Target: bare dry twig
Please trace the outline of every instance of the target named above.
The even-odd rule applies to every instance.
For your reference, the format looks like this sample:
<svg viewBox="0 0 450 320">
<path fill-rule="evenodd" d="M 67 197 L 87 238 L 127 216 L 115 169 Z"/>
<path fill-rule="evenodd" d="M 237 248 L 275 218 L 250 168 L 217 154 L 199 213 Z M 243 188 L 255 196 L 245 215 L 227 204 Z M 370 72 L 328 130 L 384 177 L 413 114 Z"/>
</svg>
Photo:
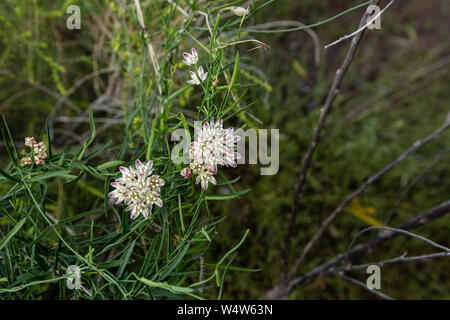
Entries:
<svg viewBox="0 0 450 320">
<path fill-rule="evenodd" d="M 301 172 L 299 176 L 297 186 L 294 194 L 294 198 L 292 208 L 288 218 L 289 222 L 289 228 L 285 239 L 284 260 L 285 269 L 283 273 L 285 280 L 290 277 L 287 274 L 288 259 L 298 210 L 299 203 L 301 199 L 303 188 L 309 168 L 311 164 L 311 160 L 314 153 L 320 140 L 321 132 L 325 124 L 327 117 L 331 110 L 335 99 L 339 92 L 340 86 L 344 77 L 354 58 L 357 48 L 364 33 L 365 28 L 353 38 L 345 58 L 339 69 L 337 70 L 335 78 L 329 91 L 325 102 L 322 108 L 318 123 L 314 131 L 312 139 L 302 162 L 303 163 Z M 367 11 L 366 11 L 360 21 L 360 26 L 362 26 L 366 23 L 368 15 Z M 379 0 L 373 3 L 378 4 Z"/>
<path fill-rule="evenodd" d="M 283 27 L 289 26 L 302 27 L 306 25 L 301 22 L 297 21 L 286 20 L 281 21 L 274 21 L 252 26 L 252 30 L 262 30 L 274 27 L 284 26 Z M 315 31 L 314 32 L 311 28 L 307 28 L 302 30 L 309 35 L 313 41 L 314 45 L 314 62 L 315 66 L 320 66 L 320 40 L 318 36 Z M 251 33 L 251 29 L 249 32 Z"/>
<path fill-rule="evenodd" d="M 336 267 L 352 257 L 362 254 L 386 241 L 399 236 L 399 233 L 393 231 L 389 231 L 380 234 L 371 240 L 361 244 L 346 252 L 342 253 L 302 275 L 287 282 L 280 282 L 263 297 L 265 299 L 281 299 L 289 295 L 295 288 L 308 283 L 317 277 L 338 272 L 337 271 Z M 424 225 L 450 213 L 450 201 L 447 201 L 429 210 L 410 219 L 396 227 L 397 229 L 408 230 Z"/>
<path fill-rule="evenodd" d="M 377 19 L 393 4 L 395 0 L 391 0 L 380 12 L 373 17 L 370 18 L 365 25 L 361 26 L 359 29 L 352 33 L 344 36 L 333 42 L 325 46 L 325 50 L 332 46 L 337 44 L 348 39 L 365 30 L 371 24 Z"/>
<path fill-rule="evenodd" d="M 438 244 L 422 236 L 412 233 L 408 231 L 397 228 L 388 227 L 384 226 L 373 226 L 364 229 L 357 234 L 353 239 L 347 251 L 351 250 L 350 249 L 353 245 L 358 237 L 364 233 L 373 230 L 386 230 L 403 234 L 407 235 L 411 237 L 419 239 L 433 246 L 446 252 L 450 252 L 450 249 L 444 246 Z"/>
<path fill-rule="evenodd" d="M 406 253 L 399 257 L 398 257 L 377 262 L 368 263 L 359 265 L 352 265 L 345 267 L 345 270 L 348 271 L 363 269 L 366 269 L 368 266 L 373 265 L 383 266 L 388 264 L 392 264 L 406 262 L 417 261 L 421 261 L 442 257 L 450 257 L 450 253 L 448 252 L 438 252 L 440 253 L 435 253 L 416 256 L 408 257 L 406 257 Z"/>
<path fill-rule="evenodd" d="M 340 272 L 339 275 L 343 278 L 351 282 L 360 286 L 374 294 L 384 299 L 389 300 L 395 300 L 389 296 L 378 291 L 373 289 L 368 288 L 364 283 L 358 280 L 348 276 L 343 272 Z"/>
<path fill-rule="evenodd" d="M 344 199 L 333 212 L 329 215 L 327 219 L 323 221 L 319 229 L 307 244 L 301 254 L 296 260 L 290 272 L 289 277 L 292 277 L 298 269 L 307 254 L 322 235 L 325 230 L 351 200 L 355 198 L 378 179 L 397 165 L 406 159 L 409 155 L 413 153 L 430 142 L 438 138 L 440 134 L 450 127 L 450 113 L 443 125 L 425 139 L 416 141 L 411 147 L 393 161 L 375 174 L 370 177 L 355 191 Z"/>
</svg>

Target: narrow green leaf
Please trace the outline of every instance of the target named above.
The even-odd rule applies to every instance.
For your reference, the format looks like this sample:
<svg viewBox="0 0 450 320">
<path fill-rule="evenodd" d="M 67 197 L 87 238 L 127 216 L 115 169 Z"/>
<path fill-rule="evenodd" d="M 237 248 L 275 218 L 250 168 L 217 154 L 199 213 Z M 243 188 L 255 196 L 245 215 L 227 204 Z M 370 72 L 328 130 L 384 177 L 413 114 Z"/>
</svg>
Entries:
<svg viewBox="0 0 450 320">
<path fill-rule="evenodd" d="M 114 161 L 110 161 L 100 165 L 96 167 L 96 170 L 103 170 L 116 166 L 121 165 L 126 162 L 123 161 L 115 160 Z"/>
<path fill-rule="evenodd" d="M 130 245 L 128 249 L 124 255 L 123 260 L 118 271 L 117 276 L 118 278 L 122 278 L 123 273 L 127 265 L 130 258 L 131 254 L 133 250 L 137 239 L 135 239 Z"/>
<path fill-rule="evenodd" d="M 50 136 L 50 131 L 49 122 L 47 119 L 46 124 L 46 132 L 47 144 L 48 158 L 52 158 L 52 148 Z"/>
<path fill-rule="evenodd" d="M 165 282 L 156 282 L 143 278 L 139 278 L 139 280 L 148 286 L 155 288 L 158 288 L 165 289 L 172 293 L 177 294 L 186 294 L 193 293 L 195 289 L 190 288 L 182 287 L 171 285 Z"/>
<path fill-rule="evenodd" d="M 15 154 L 17 158 L 17 161 L 19 161 L 20 157 L 19 153 L 15 144 L 14 140 L 10 131 L 4 114 L 2 114 L 3 119 L 4 123 L 5 129 L 9 138 L 11 144 L 13 148 Z"/>
<path fill-rule="evenodd" d="M 146 161 L 150 161 L 151 159 L 153 144 L 154 139 L 155 137 L 156 123 L 156 119 L 154 119 L 152 123 L 151 133 L 150 136 L 149 141 L 147 146 Z"/>
<path fill-rule="evenodd" d="M 227 91 L 221 104 L 219 110 L 223 110 L 227 102 L 232 89 L 234 85 L 238 75 L 239 63 L 239 51 L 237 51 L 236 54 L 234 67 L 232 77 L 230 83 L 229 83 Z"/>
<path fill-rule="evenodd" d="M 11 239 L 21 228 L 26 221 L 27 217 L 25 217 L 17 223 L 13 229 L 0 241 L 0 251 L 4 248 Z"/>
<path fill-rule="evenodd" d="M 243 243 L 248 235 L 248 234 L 250 230 L 248 229 L 247 229 L 243 237 L 237 245 L 225 254 L 217 264 L 216 267 L 215 271 L 216 279 L 216 283 L 219 287 L 220 286 L 220 282 L 219 281 L 220 277 L 219 266 L 223 264 L 227 257 L 236 251 Z"/>
<path fill-rule="evenodd" d="M 103 212 L 100 210 L 92 210 L 94 211 L 90 211 L 84 212 L 68 218 L 60 220 L 60 221 L 57 223 L 61 225 L 67 223 L 80 219 L 84 217 L 85 217 L 93 215 L 100 214 Z"/>
<path fill-rule="evenodd" d="M 15 182 L 19 182 L 20 184 L 20 180 L 10 175 L 4 171 L 0 169 L 0 175 L 4 176 L 7 179 Z"/>
<path fill-rule="evenodd" d="M 208 241 L 209 242 L 211 242 L 211 240 L 208 234 L 204 228 L 203 228 L 200 230 L 201 232 L 205 237 Z"/>
<path fill-rule="evenodd" d="M 241 195 L 248 193 L 250 190 L 251 189 L 247 189 L 245 190 L 239 191 L 235 193 L 223 195 L 207 196 L 206 195 L 205 200 L 228 200 L 236 198 Z"/>
<path fill-rule="evenodd" d="M 58 170 L 60 171 L 51 172 L 38 175 L 31 177 L 33 178 L 26 179 L 27 182 L 35 182 L 44 180 L 57 177 L 65 177 L 71 179 L 77 177 L 74 175 L 70 175 L 70 170 Z"/>
</svg>

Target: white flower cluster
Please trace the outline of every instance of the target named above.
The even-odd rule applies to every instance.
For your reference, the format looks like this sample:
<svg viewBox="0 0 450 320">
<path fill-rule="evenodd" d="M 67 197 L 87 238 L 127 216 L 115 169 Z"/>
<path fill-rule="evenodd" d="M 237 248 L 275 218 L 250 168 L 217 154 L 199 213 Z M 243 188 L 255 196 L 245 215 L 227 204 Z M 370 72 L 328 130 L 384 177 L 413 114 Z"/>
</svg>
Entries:
<svg viewBox="0 0 450 320">
<path fill-rule="evenodd" d="M 47 149 L 46 150 L 46 145 L 42 142 L 37 143 L 34 137 L 26 137 L 25 140 L 25 146 L 29 147 L 32 151 L 20 160 L 21 165 L 28 165 L 32 164 L 33 160 L 37 164 L 43 164 L 45 163 L 45 159 L 47 155 L 46 153 Z"/>
<path fill-rule="evenodd" d="M 192 78 L 186 82 L 189 84 L 198 85 L 200 84 L 208 78 L 208 72 L 204 72 L 203 66 L 199 66 L 197 72 L 191 71 L 189 73 L 191 77 Z M 196 65 L 198 62 L 198 57 L 199 57 L 198 53 L 196 49 L 192 48 L 190 53 L 186 52 L 182 53 L 184 58 L 183 63 L 189 66 L 192 65 Z"/>
<path fill-rule="evenodd" d="M 202 128 L 196 127 L 194 141 L 190 145 L 189 153 L 191 161 L 190 167 L 183 169 L 180 174 L 185 178 L 189 178 L 192 173 L 197 174 L 196 183 L 201 182 L 201 186 L 205 191 L 208 187 L 208 183 L 217 184 L 214 176 L 217 172 L 217 166 L 226 166 L 237 167 L 235 160 L 240 158 L 240 154 L 236 152 L 236 142 L 240 140 L 240 136 L 235 135 L 233 128 L 224 129 L 222 120 L 220 118 L 216 123 L 212 117 L 209 123 L 205 122 Z"/>
<path fill-rule="evenodd" d="M 131 211 L 131 219 L 135 219 L 141 214 L 147 219 L 154 203 L 161 208 L 164 204 L 160 198 L 161 188 L 166 182 L 157 175 L 152 175 L 153 169 L 153 162 L 150 161 L 145 164 L 138 160 L 134 163 L 136 168 L 131 167 L 127 168 L 122 166 L 119 168 L 122 174 L 122 176 L 110 184 L 116 189 L 107 195 L 111 198 L 116 198 L 117 200 L 116 205 L 123 201 L 127 206 L 126 211 Z"/>
</svg>

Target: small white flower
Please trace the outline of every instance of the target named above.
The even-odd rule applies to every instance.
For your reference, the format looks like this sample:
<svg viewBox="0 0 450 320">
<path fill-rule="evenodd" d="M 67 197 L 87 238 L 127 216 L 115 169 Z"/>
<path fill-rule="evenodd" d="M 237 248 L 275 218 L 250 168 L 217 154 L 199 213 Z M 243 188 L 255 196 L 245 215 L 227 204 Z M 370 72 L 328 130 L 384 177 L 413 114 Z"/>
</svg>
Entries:
<svg viewBox="0 0 450 320">
<path fill-rule="evenodd" d="M 183 55 L 184 59 L 182 62 L 187 65 L 193 65 L 197 64 L 198 60 L 198 51 L 197 53 L 196 49 L 192 48 L 191 50 L 191 54 L 187 53 L 189 52 L 184 52 Z"/>
<path fill-rule="evenodd" d="M 190 71 L 189 73 L 191 77 L 191 80 L 188 80 L 187 83 L 189 84 L 196 85 L 200 84 L 200 82 L 196 74 L 194 73 L 196 72 Z"/>
<path fill-rule="evenodd" d="M 22 158 L 20 162 L 21 164 L 21 165 L 25 166 L 26 165 L 31 165 L 32 163 L 32 159 L 29 157 L 25 157 L 23 158 Z"/>
<path fill-rule="evenodd" d="M 160 196 L 161 188 L 166 182 L 157 175 L 151 175 L 153 171 L 153 164 L 152 160 L 144 164 L 138 159 L 135 164 L 136 169 L 132 167 L 128 168 L 122 166 L 119 168 L 122 174 L 122 176 L 110 184 L 116 189 L 108 194 L 109 197 L 117 199 L 116 205 L 117 204 L 124 202 L 127 207 L 125 211 L 131 211 L 131 219 L 135 219 L 141 214 L 148 219 L 153 203 L 162 208 L 163 203 L 159 196 Z"/>
<path fill-rule="evenodd" d="M 241 7 L 233 7 L 232 10 L 235 15 L 239 16 L 243 16 L 247 14 L 248 13 L 248 9 Z"/>
<path fill-rule="evenodd" d="M 197 176 L 196 181 L 197 185 L 200 181 L 201 183 L 201 187 L 206 191 L 208 187 L 208 183 L 214 184 L 215 186 L 216 182 L 216 181 L 211 172 L 205 171 L 203 171 Z"/>
<path fill-rule="evenodd" d="M 31 148 L 33 148 L 33 145 L 36 144 L 36 141 L 34 137 L 26 137 L 25 140 L 25 146 L 27 146 Z"/>
<path fill-rule="evenodd" d="M 34 158 L 35 163 L 38 164 L 44 164 L 45 162 L 39 155 L 35 155 Z"/>
<path fill-rule="evenodd" d="M 200 66 L 197 73 L 190 71 L 189 73 L 192 79 L 187 81 L 188 84 L 198 85 L 202 82 L 206 80 L 208 76 L 208 72 L 204 72 L 203 68 L 204 67 Z"/>
<path fill-rule="evenodd" d="M 42 142 L 38 142 L 40 143 L 35 143 L 33 146 L 33 150 L 35 154 L 41 153 L 46 151 L 46 147 L 44 143 Z"/>
</svg>

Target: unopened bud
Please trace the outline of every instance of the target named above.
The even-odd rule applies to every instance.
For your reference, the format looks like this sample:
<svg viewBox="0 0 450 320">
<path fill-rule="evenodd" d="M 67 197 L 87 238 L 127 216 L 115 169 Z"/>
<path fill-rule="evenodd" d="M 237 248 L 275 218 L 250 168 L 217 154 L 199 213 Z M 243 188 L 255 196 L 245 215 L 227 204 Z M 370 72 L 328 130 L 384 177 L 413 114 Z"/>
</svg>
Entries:
<svg viewBox="0 0 450 320">
<path fill-rule="evenodd" d="M 186 179 L 190 177 L 191 175 L 191 169 L 189 168 L 185 168 L 180 172 L 181 176 L 182 176 Z"/>
<path fill-rule="evenodd" d="M 235 15 L 239 16 L 243 16 L 247 14 L 248 13 L 248 9 L 241 7 L 233 7 L 233 9 L 232 10 Z"/>
</svg>

